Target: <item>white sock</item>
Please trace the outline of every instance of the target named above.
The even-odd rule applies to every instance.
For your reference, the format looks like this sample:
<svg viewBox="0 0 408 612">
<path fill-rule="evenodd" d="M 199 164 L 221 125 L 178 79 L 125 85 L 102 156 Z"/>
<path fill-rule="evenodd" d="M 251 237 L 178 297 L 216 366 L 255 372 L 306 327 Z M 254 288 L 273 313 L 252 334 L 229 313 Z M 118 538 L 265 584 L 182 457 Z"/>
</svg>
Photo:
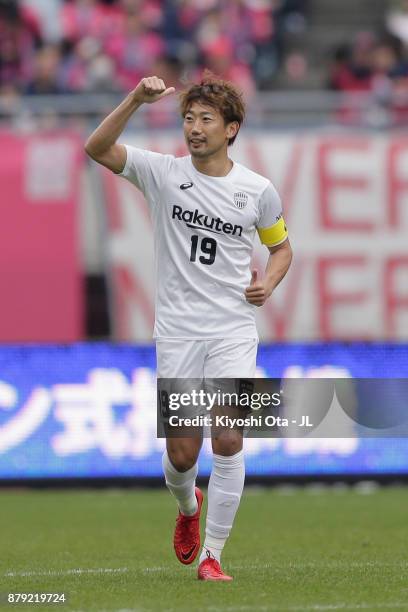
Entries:
<svg viewBox="0 0 408 612">
<path fill-rule="evenodd" d="M 207 556 L 207 551 L 220 562 L 222 550 L 229 535 L 240 501 L 243 489 L 245 476 L 244 454 L 242 450 L 232 456 L 227 457 L 213 454 L 213 465 L 208 488 L 208 507 L 206 525 L 206 537 L 199 561 L 201 563 Z"/>
<path fill-rule="evenodd" d="M 198 504 L 195 494 L 195 483 L 198 471 L 197 463 L 191 468 L 184 472 L 177 471 L 171 462 L 169 458 L 166 450 L 163 455 L 162 459 L 162 463 L 166 484 L 172 495 L 176 498 L 179 509 L 182 514 L 189 516 L 195 514 L 198 508 Z"/>
</svg>

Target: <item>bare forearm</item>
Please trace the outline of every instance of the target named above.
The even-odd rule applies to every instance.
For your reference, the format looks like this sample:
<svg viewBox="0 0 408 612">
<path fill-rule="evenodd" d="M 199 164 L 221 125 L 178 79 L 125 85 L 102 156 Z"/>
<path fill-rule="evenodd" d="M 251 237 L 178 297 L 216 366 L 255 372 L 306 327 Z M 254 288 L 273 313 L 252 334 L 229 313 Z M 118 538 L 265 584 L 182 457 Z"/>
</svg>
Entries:
<svg viewBox="0 0 408 612">
<path fill-rule="evenodd" d="M 245 297 L 248 302 L 256 306 L 262 306 L 272 293 L 275 288 L 285 276 L 290 266 L 292 258 L 292 252 L 289 240 L 286 240 L 284 243 L 275 247 L 269 247 L 270 255 L 267 264 L 264 277 L 261 281 L 257 279 L 258 271 L 253 269 L 250 285 L 245 289 Z"/>
<path fill-rule="evenodd" d="M 268 289 L 268 293 L 270 294 L 282 280 L 285 276 L 290 266 L 292 258 L 292 251 L 288 243 L 287 247 L 280 249 L 275 252 L 270 254 L 265 271 L 264 282 Z"/>
<path fill-rule="evenodd" d="M 97 159 L 105 154 L 116 142 L 126 126 L 131 116 L 139 107 L 142 103 L 132 92 L 122 101 L 120 105 L 111 112 L 89 137 L 85 145 L 85 150 L 92 158 Z"/>
</svg>

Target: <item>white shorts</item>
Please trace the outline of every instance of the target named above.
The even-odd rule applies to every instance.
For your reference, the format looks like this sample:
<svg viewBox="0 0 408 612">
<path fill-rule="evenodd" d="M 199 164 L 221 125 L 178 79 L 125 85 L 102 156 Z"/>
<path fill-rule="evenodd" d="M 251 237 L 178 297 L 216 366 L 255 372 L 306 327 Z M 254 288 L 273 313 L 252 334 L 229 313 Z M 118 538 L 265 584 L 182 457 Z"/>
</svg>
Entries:
<svg viewBox="0 0 408 612">
<path fill-rule="evenodd" d="M 180 340 L 176 339 L 162 340 L 156 340 L 157 372 L 157 378 L 196 378 L 201 379 L 224 378 L 254 378 L 256 369 L 256 359 L 258 344 L 258 339 L 224 339 L 202 340 Z"/>
<path fill-rule="evenodd" d="M 168 399 L 171 395 L 192 394 L 193 390 L 197 391 L 201 389 L 211 393 L 240 393 L 242 379 L 250 379 L 255 377 L 258 339 L 215 339 L 213 340 L 156 340 L 158 391 L 159 405 L 162 417 L 162 422 L 166 423 L 171 412 L 167 404 Z M 206 402 L 199 405 L 188 405 L 177 409 L 178 417 L 191 417 L 208 414 Z"/>
</svg>

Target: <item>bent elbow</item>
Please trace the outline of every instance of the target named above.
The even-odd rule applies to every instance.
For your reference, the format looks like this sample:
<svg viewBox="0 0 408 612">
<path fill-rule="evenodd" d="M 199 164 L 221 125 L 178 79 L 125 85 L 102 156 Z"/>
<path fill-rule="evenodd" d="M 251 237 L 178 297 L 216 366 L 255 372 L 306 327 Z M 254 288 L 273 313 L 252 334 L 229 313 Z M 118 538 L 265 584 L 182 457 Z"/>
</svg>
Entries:
<svg viewBox="0 0 408 612">
<path fill-rule="evenodd" d="M 88 139 L 85 144 L 84 146 L 84 150 L 87 155 L 93 159 L 95 159 L 95 153 Z"/>
</svg>

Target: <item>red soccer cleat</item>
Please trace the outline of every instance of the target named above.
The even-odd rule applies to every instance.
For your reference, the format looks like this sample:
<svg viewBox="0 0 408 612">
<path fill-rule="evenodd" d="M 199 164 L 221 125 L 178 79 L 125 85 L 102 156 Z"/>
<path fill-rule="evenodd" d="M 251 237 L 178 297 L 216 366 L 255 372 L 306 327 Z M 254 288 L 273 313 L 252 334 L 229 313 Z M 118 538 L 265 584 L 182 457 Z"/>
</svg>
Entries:
<svg viewBox="0 0 408 612">
<path fill-rule="evenodd" d="M 207 552 L 207 558 L 201 562 L 198 568 L 198 579 L 208 581 L 231 581 L 234 579 L 230 576 L 224 574 L 218 561 Z"/>
<path fill-rule="evenodd" d="M 190 564 L 195 560 L 200 548 L 200 526 L 199 521 L 203 499 L 203 495 L 200 489 L 196 487 L 195 492 L 198 504 L 197 512 L 193 515 L 187 517 L 180 512 L 176 521 L 176 526 L 174 536 L 174 549 L 177 557 L 181 563 L 186 565 Z"/>
</svg>

